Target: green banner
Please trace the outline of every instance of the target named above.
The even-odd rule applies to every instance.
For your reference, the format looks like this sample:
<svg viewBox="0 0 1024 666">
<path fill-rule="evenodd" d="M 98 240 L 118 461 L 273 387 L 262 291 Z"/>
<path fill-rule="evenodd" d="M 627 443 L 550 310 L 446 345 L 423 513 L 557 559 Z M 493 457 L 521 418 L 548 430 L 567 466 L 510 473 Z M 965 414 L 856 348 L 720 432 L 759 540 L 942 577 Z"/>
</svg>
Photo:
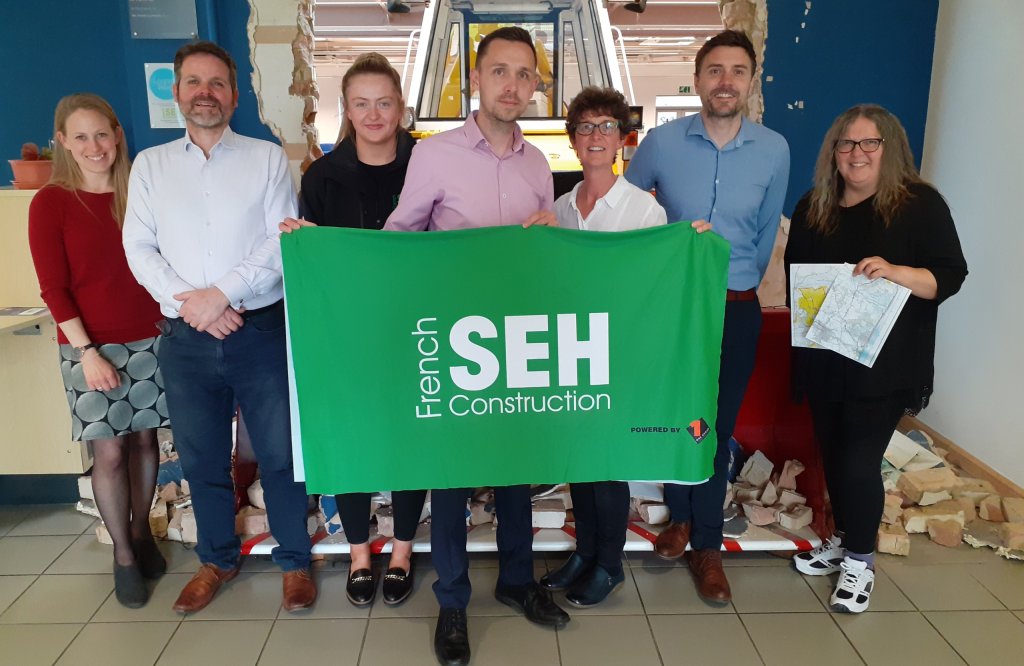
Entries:
<svg viewBox="0 0 1024 666">
<path fill-rule="evenodd" d="M 281 236 L 293 380 L 293 438 L 300 451 L 295 468 L 311 493 L 323 493 L 606 480 L 673 480 L 696 483 L 711 476 L 716 443 L 714 428 L 729 249 L 727 241 L 712 233 L 697 234 L 686 224 L 607 234 L 541 227 L 502 227 L 450 232 L 404 233 L 313 227 Z"/>
</svg>

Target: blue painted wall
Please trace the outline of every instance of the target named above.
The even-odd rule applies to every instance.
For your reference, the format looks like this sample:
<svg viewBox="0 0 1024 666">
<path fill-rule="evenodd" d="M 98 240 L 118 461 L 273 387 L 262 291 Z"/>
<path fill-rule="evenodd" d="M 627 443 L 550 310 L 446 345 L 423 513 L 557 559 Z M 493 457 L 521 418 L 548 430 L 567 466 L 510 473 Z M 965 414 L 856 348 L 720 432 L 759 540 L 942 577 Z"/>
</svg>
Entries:
<svg viewBox="0 0 1024 666">
<path fill-rule="evenodd" d="M 768 39 L 765 60 L 765 76 L 773 76 L 772 82 L 764 81 L 764 124 L 786 136 L 791 150 L 791 178 L 784 210 L 787 216 L 812 183 L 814 163 L 823 138 L 835 117 L 851 106 L 864 102 L 879 103 L 897 115 L 906 129 L 912 149 L 920 167 L 924 137 L 939 0 L 814 0 L 806 17 L 806 3 L 800 0 L 768 0 Z M 804 100 L 804 109 L 787 108 L 798 100 Z"/>
<path fill-rule="evenodd" d="M 30 2 L 3 1 L 0 5 L 0 87 L 6 93 L 0 108 L 0 185 L 12 178 L 6 159 L 18 158 L 21 144 L 29 140 L 44 146 L 52 134 L 53 111 L 57 101 L 66 94 L 83 91 L 99 93 L 112 104 L 125 127 L 131 153 L 172 140 L 182 133 L 176 129 L 151 129 L 149 123 L 144 66 L 145 62 L 171 62 L 177 49 L 188 40 L 137 40 L 130 38 L 128 0 L 91 0 L 82 3 L 65 0 L 34 0 Z M 259 120 L 255 95 L 252 89 L 247 30 L 249 11 L 247 0 L 196 0 L 200 38 L 216 40 L 232 54 L 238 64 L 239 104 L 231 124 L 240 133 L 273 140 L 271 133 Z"/>
</svg>

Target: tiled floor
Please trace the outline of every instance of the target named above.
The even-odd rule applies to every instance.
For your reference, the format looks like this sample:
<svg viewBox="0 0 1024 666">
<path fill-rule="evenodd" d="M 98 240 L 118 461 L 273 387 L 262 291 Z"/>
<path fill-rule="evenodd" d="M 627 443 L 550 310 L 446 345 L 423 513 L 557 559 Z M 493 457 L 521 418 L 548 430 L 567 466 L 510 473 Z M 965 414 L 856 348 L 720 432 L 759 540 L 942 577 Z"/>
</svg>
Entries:
<svg viewBox="0 0 1024 666">
<path fill-rule="evenodd" d="M 473 663 L 479 666 L 745 664 L 798 666 L 802 664 L 971 665 L 1024 663 L 1024 563 L 1004 561 L 988 550 L 948 549 L 914 536 L 911 558 L 881 557 L 871 611 L 859 616 L 831 614 L 826 605 L 832 582 L 826 578 L 806 578 L 792 571 L 787 560 L 764 554 L 725 555 L 735 602 L 726 608 L 709 607 L 697 599 L 686 567 L 634 552 L 627 560 L 627 583 L 604 604 L 588 611 L 570 610 L 574 621 L 558 632 L 531 625 L 489 595 L 498 574 L 494 556 L 473 556 L 471 578 L 476 592 L 469 610 Z M 376 666 L 433 664 L 432 637 L 437 608 L 429 586 L 434 577 L 428 556 L 417 560 L 416 592 L 399 608 L 354 609 L 344 597 L 346 561 L 327 562 L 317 569 L 321 597 L 314 609 L 296 615 L 280 612 L 280 576 L 266 558 L 248 558 L 242 572 L 202 613 L 182 618 L 171 611 L 171 604 L 197 564 L 193 553 L 176 544 L 163 544 L 171 572 L 156 583 L 150 602 L 141 610 L 124 609 L 112 596 L 111 551 L 92 537 L 93 520 L 65 507 L 0 507 L 0 664 L 28 665 L 272 665 L 329 664 Z M 561 562 L 565 554 L 537 555 L 537 573 Z"/>
</svg>

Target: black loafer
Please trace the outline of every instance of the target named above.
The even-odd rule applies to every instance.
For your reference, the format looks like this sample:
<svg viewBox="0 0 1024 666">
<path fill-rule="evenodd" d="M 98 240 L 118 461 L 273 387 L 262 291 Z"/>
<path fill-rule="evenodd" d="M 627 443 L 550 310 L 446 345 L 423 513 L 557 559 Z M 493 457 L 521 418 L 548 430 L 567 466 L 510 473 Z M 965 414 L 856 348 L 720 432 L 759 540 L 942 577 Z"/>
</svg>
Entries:
<svg viewBox="0 0 1024 666">
<path fill-rule="evenodd" d="M 620 570 L 617 575 L 613 575 L 599 565 L 595 565 L 590 571 L 588 575 L 579 580 L 566 594 L 566 600 L 575 607 L 585 608 L 594 606 L 602 602 L 612 592 L 624 582 L 624 572 Z"/>
<path fill-rule="evenodd" d="M 539 625 L 560 628 L 565 626 L 570 620 L 570 616 L 552 600 L 550 592 L 541 587 L 536 582 L 520 587 L 496 588 L 495 597 L 498 601 L 507 605 L 524 614 L 527 619 Z"/>
<path fill-rule="evenodd" d="M 388 569 L 385 574 L 382 587 L 382 596 L 385 604 L 391 606 L 398 605 L 407 599 L 411 593 L 413 588 L 413 571 L 411 566 L 408 572 L 398 567 L 393 567 Z"/>
<path fill-rule="evenodd" d="M 574 552 L 567 561 L 562 564 L 558 569 L 542 576 L 539 582 L 540 586 L 548 590 L 554 591 L 567 589 L 587 574 L 594 564 L 594 560 L 590 558 L 585 558 Z"/>
<path fill-rule="evenodd" d="M 468 638 L 467 618 L 465 609 L 440 608 L 434 638 L 435 657 L 442 666 L 466 666 L 470 660 L 470 648 Z"/>
<path fill-rule="evenodd" d="M 135 554 L 137 565 L 143 577 L 151 580 L 159 578 L 167 571 L 167 564 L 165 559 L 160 551 L 156 542 L 151 538 L 140 541 L 133 542 L 133 550 Z"/>
<path fill-rule="evenodd" d="M 373 577 L 371 569 L 363 568 L 350 573 L 346 586 L 346 595 L 349 601 L 354 605 L 358 607 L 364 607 L 372 604 L 375 596 L 376 587 L 376 583 Z"/>
<path fill-rule="evenodd" d="M 149 593 L 142 575 L 138 566 L 134 564 L 125 566 L 119 565 L 115 562 L 113 569 L 116 599 L 124 606 L 132 609 L 140 608 L 146 604 L 149 598 Z"/>
</svg>

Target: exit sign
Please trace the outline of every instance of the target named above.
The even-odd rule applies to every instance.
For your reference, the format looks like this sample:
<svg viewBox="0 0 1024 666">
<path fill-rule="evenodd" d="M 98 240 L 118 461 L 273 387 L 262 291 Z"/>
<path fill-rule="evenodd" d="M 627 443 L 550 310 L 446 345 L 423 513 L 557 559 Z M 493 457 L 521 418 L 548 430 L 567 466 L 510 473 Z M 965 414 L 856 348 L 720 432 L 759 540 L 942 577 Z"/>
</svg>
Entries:
<svg viewBox="0 0 1024 666">
<path fill-rule="evenodd" d="M 687 85 L 688 86 L 679 86 L 678 90 L 679 94 L 692 94 L 692 87 Z"/>
</svg>

